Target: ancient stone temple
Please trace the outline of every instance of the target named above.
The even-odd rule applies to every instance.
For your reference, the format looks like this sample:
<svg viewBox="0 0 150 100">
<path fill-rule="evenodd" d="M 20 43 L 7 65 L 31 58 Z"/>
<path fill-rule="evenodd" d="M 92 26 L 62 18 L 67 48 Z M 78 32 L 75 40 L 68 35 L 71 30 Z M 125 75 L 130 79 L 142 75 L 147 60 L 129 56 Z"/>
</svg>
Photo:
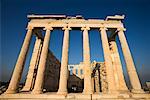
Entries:
<svg viewBox="0 0 150 100">
<path fill-rule="evenodd" d="M 102 99 L 114 99 L 121 98 L 119 99 L 138 98 L 143 98 L 148 99 L 149 95 L 144 92 L 141 85 L 136 69 L 133 58 L 130 51 L 124 32 L 126 30 L 122 21 L 124 18 L 124 16 L 117 15 L 113 16 L 107 16 L 105 20 L 95 19 L 85 19 L 79 15 L 74 17 L 70 16 L 62 15 L 28 15 L 29 22 L 28 22 L 26 35 L 12 75 L 8 88 L 5 93 L 0 96 L 0 98 L 7 99 L 54 99 Z M 68 65 L 69 33 L 72 30 L 81 30 L 83 33 L 83 60 L 80 64 L 74 65 Z M 89 36 L 88 32 L 92 29 L 98 29 L 101 37 L 102 46 L 103 50 L 104 58 L 104 62 L 100 62 L 90 61 L 90 49 Z M 64 32 L 63 42 L 62 49 L 62 55 L 61 62 L 59 62 L 49 49 L 49 45 L 51 33 L 55 29 L 62 29 Z M 21 91 L 18 91 L 18 87 L 21 79 L 31 40 L 32 36 L 36 37 L 36 39 L 31 59 L 29 68 L 26 79 L 25 84 Z M 126 67 L 132 89 L 130 91 L 128 88 L 124 76 L 121 62 L 120 57 L 117 46 L 116 37 L 118 37 L 121 45 L 123 55 L 126 65 Z M 73 93 L 74 91 L 78 91 L 78 93 Z M 42 32 L 46 32 L 43 36 Z M 107 32 L 111 32 L 108 36 Z"/>
</svg>

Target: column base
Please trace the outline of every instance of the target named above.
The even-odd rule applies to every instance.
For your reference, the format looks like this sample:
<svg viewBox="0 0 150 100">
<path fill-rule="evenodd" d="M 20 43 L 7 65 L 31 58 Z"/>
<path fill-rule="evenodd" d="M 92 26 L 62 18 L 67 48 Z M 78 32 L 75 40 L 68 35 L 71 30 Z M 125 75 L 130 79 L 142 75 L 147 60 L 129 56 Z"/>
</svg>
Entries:
<svg viewBox="0 0 150 100">
<path fill-rule="evenodd" d="M 118 90 L 119 93 L 129 93 L 131 91 L 127 90 Z"/>
<path fill-rule="evenodd" d="M 83 92 L 81 93 L 86 94 L 90 94 L 88 95 L 93 94 L 92 90 L 90 91 L 91 90 L 83 90 Z"/>
<path fill-rule="evenodd" d="M 143 89 L 132 89 L 131 92 L 134 93 L 138 93 L 136 94 L 141 93 L 145 93 Z"/>
<path fill-rule="evenodd" d="M 6 94 L 14 94 L 18 92 L 15 90 L 5 90 L 7 91 L 3 93 Z"/>
<path fill-rule="evenodd" d="M 30 88 L 24 87 L 23 88 L 21 91 L 23 92 L 30 91 Z"/>
<path fill-rule="evenodd" d="M 30 93 L 33 94 L 42 94 L 44 92 L 41 90 L 34 90 Z"/>
<path fill-rule="evenodd" d="M 60 95 L 67 95 L 69 93 L 66 91 L 58 90 L 57 94 Z"/>
<path fill-rule="evenodd" d="M 119 94 L 119 91 L 115 90 L 110 90 L 109 89 L 108 94 Z"/>
</svg>

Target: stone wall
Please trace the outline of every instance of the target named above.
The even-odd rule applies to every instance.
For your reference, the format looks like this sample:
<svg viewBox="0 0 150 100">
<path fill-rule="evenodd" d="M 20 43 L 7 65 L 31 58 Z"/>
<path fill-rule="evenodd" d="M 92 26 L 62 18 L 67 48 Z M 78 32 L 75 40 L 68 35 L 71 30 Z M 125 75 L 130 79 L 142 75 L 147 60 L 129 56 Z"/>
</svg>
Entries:
<svg viewBox="0 0 150 100">
<path fill-rule="evenodd" d="M 93 80 L 91 81 L 95 81 L 91 83 L 93 83 L 93 91 L 97 93 L 102 92 L 103 93 L 107 93 L 108 87 L 108 85 L 106 77 L 106 68 L 104 63 L 102 62 L 92 62 L 91 65 L 93 70 L 92 73 Z"/>
<path fill-rule="evenodd" d="M 60 69 L 61 64 L 60 64 L 59 60 L 55 57 L 51 51 L 49 51 L 46 64 L 46 67 L 44 81 L 44 89 L 46 89 L 46 91 L 52 91 L 56 92 L 58 89 L 59 83 Z"/>
<path fill-rule="evenodd" d="M 106 68 L 104 64 L 105 63 L 101 63 L 100 71 L 100 75 L 101 79 L 100 77 L 101 84 L 101 88 L 103 93 L 107 93 L 108 87 L 108 85 L 106 77 Z"/>
</svg>

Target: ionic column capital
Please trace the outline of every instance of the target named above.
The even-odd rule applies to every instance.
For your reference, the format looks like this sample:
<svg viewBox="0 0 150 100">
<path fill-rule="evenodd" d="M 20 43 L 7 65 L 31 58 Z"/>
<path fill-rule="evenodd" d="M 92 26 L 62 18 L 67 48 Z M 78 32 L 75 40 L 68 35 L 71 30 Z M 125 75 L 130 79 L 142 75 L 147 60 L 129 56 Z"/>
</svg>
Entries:
<svg viewBox="0 0 150 100">
<path fill-rule="evenodd" d="M 90 27 L 84 26 L 86 27 L 81 27 L 81 30 L 90 30 Z"/>
<path fill-rule="evenodd" d="M 72 30 L 70 27 L 66 26 L 65 26 L 61 29 L 64 30 Z"/>
<path fill-rule="evenodd" d="M 100 27 L 99 31 L 100 29 L 100 31 L 103 30 L 109 30 L 105 27 Z"/>
<path fill-rule="evenodd" d="M 126 29 L 122 27 L 119 27 L 118 26 L 117 31 L 126 31 Z"/>
<path fill-rule="evenodd" d="M 50 31 L 54 29 L 50 26 L 45 27 L 43 30 L 50 30 Z"/>
<path fill-rule="evenodd" d="M 28 25 L 26 29 L 28 30 L 32 30 L 34 27 L 30 25 Z"/>
</svg>

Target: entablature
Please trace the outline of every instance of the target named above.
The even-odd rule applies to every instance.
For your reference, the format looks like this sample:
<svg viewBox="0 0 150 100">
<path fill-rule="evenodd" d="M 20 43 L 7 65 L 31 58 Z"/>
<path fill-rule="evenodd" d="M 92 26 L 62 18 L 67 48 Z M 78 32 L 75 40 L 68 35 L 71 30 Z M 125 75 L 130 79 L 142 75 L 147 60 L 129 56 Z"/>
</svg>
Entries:
<svg viewBox="0 0 150 100">
<path fill-rule="evenodd" d="M 87 20 L 82 18 L 82 15 L 79 20 L 77 16 L 77 18 L 75 17 L 76 18 L 72 17 L 73 18 L 69 17 L 69 19 L 64 15 L 44 15 L 46 16 L 42 15 L 43 16 L 37 15 L 38 16 L 34 15 L 32 15 L 28 18 L 30 18 L 29 26 L 36 27 L 45 27 L 50 26 L 54 28 L 61 27 L 63 27 L 68 26 L 73 28 L 76 27 L 83 27 L 98 28 L 102 27 L 111 28 L 124 28 L 123 23 L 120 21 L 125 17 L 123 16 L 116 15 L 114 16 L 109 16 L 105 19 L 107 20 L 95 19 L 87 19 Z M 114 19 L 112 20 L 107 18 L 110 17 Z M 118 19 L 118 18 L 123 18 L 119 20 Z M 61 19 L 56 19 L 59 18 Z M 116 21 L 115 19 L 116 17 Z"/>
</svg>

